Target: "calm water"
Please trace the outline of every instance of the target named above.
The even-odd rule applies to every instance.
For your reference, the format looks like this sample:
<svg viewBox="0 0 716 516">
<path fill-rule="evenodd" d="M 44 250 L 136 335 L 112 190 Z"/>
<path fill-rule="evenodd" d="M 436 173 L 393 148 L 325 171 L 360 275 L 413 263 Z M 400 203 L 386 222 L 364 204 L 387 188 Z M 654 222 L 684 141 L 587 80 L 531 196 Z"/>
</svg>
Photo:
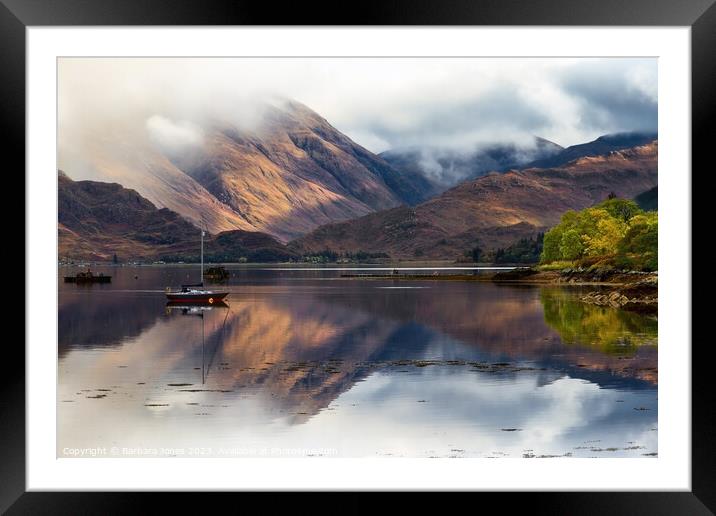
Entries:
<svg viewBox="0 0 716 516">
<path fill-rule="evenodd" d="M 579 457 L 654 456 L 657 451 L 657 317 L 579 303 L 580 289 L 503 286 L 487 283 L 340 279 L 340 271 L 230 266 L 228 307 L 195 310 L 167 309 L 164 288 L 198 280 L 198 266 L 152 266 L 95 269 L 113 275 L 110 285 L 59 284 L 58 456 L 176 456 L 519 457 L 568 456 Z M 78 269 L 60 268 L 60 277 Z"/>
</svg>

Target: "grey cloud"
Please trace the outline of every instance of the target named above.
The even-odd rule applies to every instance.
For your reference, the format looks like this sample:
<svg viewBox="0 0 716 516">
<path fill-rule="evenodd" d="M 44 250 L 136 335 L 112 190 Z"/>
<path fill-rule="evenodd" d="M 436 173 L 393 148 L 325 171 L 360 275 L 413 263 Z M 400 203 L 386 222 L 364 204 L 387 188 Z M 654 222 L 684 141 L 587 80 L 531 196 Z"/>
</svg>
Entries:
<svg viewBox="0 0 716 516">
<path fill-rule="evenodd" d="M 449 105 L 433 105 L 430 98 L 425 98 L 423 102 L 412 107 L 417 122 L 409 128 L 394 128 L 385 117 L 377 117 L 362 127 L 358 127 L 359 131 L 372 134 L 382 141 L 389 142 L 392 147 L 429 146 L 437 145 L 456 149 L 472 147 L 476 144 L 485 144 L 502 142 L 507 134 L 511 140 L 525 139 L 522 136 L 533 134 L 550 123 L 549 116 L 521 98 L 516 87 L 490 91 L 477 98 L 458 103 L 454 102 Z"/>
<path fill-rule="evenodd" d="M 273 96 L 293 98 L 312 108 L 340 130 L 373 152 L 412 146 L 445 146 L 454 150 L 474 148 L 477 144 L 502 142 L 529 146 L 532 136 L 540 136 L 564 146 L 585 142 L 606 133 L 636 129 L 655 129 L 657 113 L 657 59 L 610 58 L 606 59 L 439 58 L 411 59 L 278 58 L 274 59 L 210 58 L 179 59 L 103 58 L 70 58 L 59 62 L 59 144 L 61 157 L 81 149 L 87 135 L 111 135 L 113 131 L 147 135 L 146 122 L 157 115 L 184 129 L 191 123 L 201 128 L 208 118 L 223 117 L 232 122 L 251 125 L 259 118 L 252 107 L 253 99 Z M 186 137 L 186 130 L 173 133 Z"/>
<path fill-rule="evenodd" d="M 581 65 L 563 78 L 563 87 L 581 106 L 581 122 L 584 127 L 598 129 L 609 128 L 611 132 L 636 130 L 643 131 L 658 131 L 658 104 L 656 96 L 628 79 L 628 68 L 622 65 L 610 66 L 602 64 L 590 67 Z"/>
</svg>

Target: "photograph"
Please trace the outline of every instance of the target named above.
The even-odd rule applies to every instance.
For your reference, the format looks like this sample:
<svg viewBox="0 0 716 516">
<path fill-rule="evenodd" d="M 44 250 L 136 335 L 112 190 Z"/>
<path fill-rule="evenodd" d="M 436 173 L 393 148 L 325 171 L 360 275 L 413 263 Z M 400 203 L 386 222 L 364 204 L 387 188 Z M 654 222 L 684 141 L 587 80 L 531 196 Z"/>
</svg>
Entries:
<svg viewBox="0 0 716 516">
<path fill-rule="evenodd" d="M 131 458 L 352 458 L 531 459 L 619 458 L 659 462 L 659 344 L 658 289 L 659 63 L 658 57 L 144 57 L 56 57 L 57 167 L 46 172 L 45 186 L 56 187 L 57 284 L 44 285 L 57 300 L 56 459 Z"/>
</svg>

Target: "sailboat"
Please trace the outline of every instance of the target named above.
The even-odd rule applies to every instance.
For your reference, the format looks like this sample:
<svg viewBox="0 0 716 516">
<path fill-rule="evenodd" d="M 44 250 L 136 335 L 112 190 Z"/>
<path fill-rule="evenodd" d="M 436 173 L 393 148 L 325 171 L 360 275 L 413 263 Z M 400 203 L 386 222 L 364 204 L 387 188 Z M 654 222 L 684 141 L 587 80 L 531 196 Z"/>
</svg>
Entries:
<svg viewBox="0 0 716 516">
<path fill-rule="evenodd" d="M 200 283 L 194 284 L 181 285 L 180 290 L 174 291 L 167 287 L 166 295 L 169 302 L 179 304 L 213 304 L 221 302 L 228 294 L 228 292 L 209 290 L 205 290 L 203 282 L 203 252 L 205 231 L 201 229 L 201 258 Z"/>
</svg>

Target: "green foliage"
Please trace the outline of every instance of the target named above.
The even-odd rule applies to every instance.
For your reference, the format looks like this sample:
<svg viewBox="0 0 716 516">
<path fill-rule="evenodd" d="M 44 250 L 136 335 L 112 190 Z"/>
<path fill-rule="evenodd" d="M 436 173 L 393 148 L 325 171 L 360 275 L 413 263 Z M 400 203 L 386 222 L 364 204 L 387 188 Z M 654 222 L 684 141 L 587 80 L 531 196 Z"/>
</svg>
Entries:
<svg viewBox="0 0 716 516">
<path fill-rule="evenodd" d="M 480 258 L 482 254 L 482 250 L 479 246 L 475 246 L 471 251 L 471 256 L 473 263 L 479 263 Z"/>
<path fill-rule="evenodd" d="M 555 229 L 554 229 L 544 234 L 543 241 L 543 248 L 540 261 L 543 263 L 551 263 L 560 260 L 561 256 L 559 246 L 561 242 L 561 232 Z"/>
<path fill-rule="evenodd" d="M 312 263 L 372 263 L 389 260 L 390 256 L 386 253 L 382 252 L 371 252 L 360 250 L 356 252 L 345 252 L 341 254 L 335 251 L 326 248 L 325 250 L 304 255 L 303 254 L 302 261 Z"/>
<path fill-rule="evenodd" d="M 658 221 L 657 212 L 646 212 L 632 218 L 630 226 L 624 237 L 619 243 L 615 260 L 618 266 L 644 270 L 658 270 Z"/>
<path fill-rule="evenodd" d="M 305 255 L 302 257 L 304 262 L 315 263 L 333 263 L 337 261 L 339 256 L 337 252 L 327 249 L 324 250 Z"/>
<path fill-rule="evenodd" d="M 558 260 L 556 261 L 552 261 L 548 263 L 544 263 L 537 266 L 536 268 L 541 271 L 560 271 L 568 268 L 572 268 L 574 265 L 574 261 Z"/>
<path fill-rule="evenodd" d="M 579 258 L 584 252 L 584 246 L 582 242 L 581 236 L 578 230 L 571 228 L 573 229 L 568 229 L 562 233 L 559 246 L 560 258 L 567 260 L 573 260 Z"/>
<path fill-rule="evenodd" d="M 369 252 L 360 250 L 355 253 L 346 252 L 344 255 L 345 259 L 352 262 L 364 262 L 379 259 L 389 259 L 389 254 L 382 252 Z"/>
<path fill-rule="evenodd" d="M 571 293 L 562 289 L 542 289 L 540 297 L 543 305 L 545 322 L 559 333 L 564 344 L 594 347 L 604 353 L 629 356 L 634 355 L 640 346 L 656 346 L 658 339 L 658 320 L 654 317 L 609 307 L 598 306 L 584 303 Z"/>
<path fill-rule="evenodd" d="M 584 233 L 580 237 L 584 245 L 583 250 L 583 255 L 593 257 L 614 254 L 616 251 L 617 245 L 624 236 L 627 229 L 627 223 L 622 221 L 621 217 L 617 218 L 605 210 L 592 210 L 589 215 L 595 223 L 589 229 L 589 231 Z"/>
<path fill-rule="evenodd" d="M 506 248 L 500 248 L 496 250 L 493 261 L 495 263 L 511 263 L 520 264 L 537 263 L 543 250 L 543 244 L 544 234 L 538 234 L 536 238 L 524 238 L 512 245 Z"/>
<path fill-rule="evenodd" d="M 636 202 L 632 200 L 612 198 L 601 203 L 601 204 L 597 206 L 607 211 L 612 216 L 625 222 L 627 222 L 634 216 L 642 212 L 642 210 Z"/>
<path fill-rule="evenodd" d="M 656 270 L 658 263 L 658 221 L 657 212 L 644 212 L 634 201 L 612 197 L 595 206 L 578 212 L 570 211 L 564 213 L 559 224 L 546 233 L 544 237 L 540 263 L 547 264 L 559 261 L 574 261 L 592 265 L 598 263 L 602 266 L 614 266 L 625 269 L 644 270 Z"/>
</svg>

